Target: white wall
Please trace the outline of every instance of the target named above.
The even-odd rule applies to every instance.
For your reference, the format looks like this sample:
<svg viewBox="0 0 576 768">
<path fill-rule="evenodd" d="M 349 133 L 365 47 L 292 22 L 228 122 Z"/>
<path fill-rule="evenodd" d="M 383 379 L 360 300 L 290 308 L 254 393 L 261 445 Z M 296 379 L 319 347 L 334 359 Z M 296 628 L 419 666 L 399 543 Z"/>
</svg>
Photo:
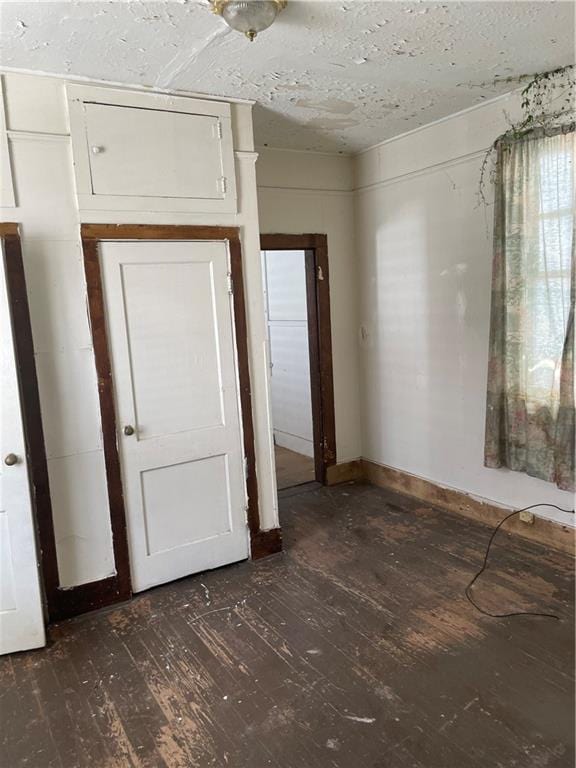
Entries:
<svg viewBox="0 0 576 768">
<path fill-rule="evenodd" d="M 313 233 L 326 234 L 328 239 L 328 257 L 330 273 L 331 313 L 337 459 L 339 463 L 358 458 L 361 453 L 360 394 L 357 331 L 358 333 L 358 283 L 355 256 L 353 196 L 353 161 L 351 157 L 275 149 L 263 148 L 258 150 L 257 175 L 259 214 L 261 232 L 290 234 Z"/>
<path fill-rule="evenodd" d="M 97 387 L 91 336 L 86 309 L 86 290 L 80 244 L 79 215 L 76 203 L 68 117 L 64 79 L 8 73 L 2 75 L 8 139 L 17 205 L 13 208 L 7 198 L 0 201 L 0 220 L 20 222 L 46 446 L 57 547 L 60 586 L 68 587 L 101 579 L 114 572 Z M 241 227 L 258 478 L 262 528 L 272 528 L 278 523 L 273 463 L 261 267 L 251 113 L 249 104 L 232 104 L 232 113 L 239 206 L 238 214 L 211 214 L 98 211 L 83 214 L 83 221 L 129 223 L 206 224 Z"/>
<path fill-rule="evenodd" d="M 507 506 L 518 507 L 545 501 L 573 509 L 572 495 L 522 473 L 483 468 L 483 449 L 490 304 L 492 210 L 478 204 L 477 196 L 480 168 L 485 148 L 507 127 L 505 112 L 513 114 L 520 108 L 517 96 L 500 99 L 372 148 L 357 157 L 356 232 L 360 274 L 363 452 L 365 458 Z M 575 516 L 544 509 L 536 513 L 573 525 Z"/>
<path fill-rule="evenodd" d="M 274 440 L 275 444 L 314 458 L 313 428 L 308 333 L 305 251 L 290 251 L 262 251 L 263 262 L 266 310 L 270 355 L 272 416 Z"/>
</svg>

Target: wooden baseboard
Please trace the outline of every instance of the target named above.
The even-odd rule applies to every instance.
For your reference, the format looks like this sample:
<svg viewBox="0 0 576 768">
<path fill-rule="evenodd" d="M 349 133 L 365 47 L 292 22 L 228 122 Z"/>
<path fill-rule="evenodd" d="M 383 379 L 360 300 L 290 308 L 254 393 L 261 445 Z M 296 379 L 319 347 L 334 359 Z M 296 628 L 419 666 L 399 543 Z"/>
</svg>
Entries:
<svg viewBox="0 0 576 768">
<path fill-rule="evenodd" d="M 270 530 L 254 532 L 251 536 L 251 559 L 254 560 L 260 559 L 282 551 L 282 539 L 281 528 L 275 528 Z"/>
<path fill-rule="evenodd" d="M 380 487 L 421 500 L 423 503 L 456 513 L 491 526 L 496 526 L 511 509 L 478 499 L 462 491 L 445 487 L 415 475 L 364 459 L 358 459 L 326 467 L 326 485 L 331 486 L 353 481 L 366 481 Z M 506 523 L 506 531 L 574 556 L 576 552 L 576 531 L 571 527 L 536 516 L 532 525 L 524 524 L 516 517 Z M 252 540 L 252 560 L 281 550 L 281 536 L 278 544 L 274 545 L 274 537 L 279 528 L 256 534 L 257 539 Z M 265 540 L 269 535 L 270 543 Z"/>
<path fill-rule="evenodd" d="M 423 478 L 367 460 L 362 458 L 361 462 L 364 479 L 377 486 L 419 499 L 425 503 L 457 513 L 494 527 L 510 510 L 492 503 L 479 500 L 461 491 L 444 487 Z M 532 525 L 527 525 L 515 517 L 506 524 L 506 531 L 521 536 L 526 539 L 551 547 L 574 556 L 575 552 L 575 529 L 556 522 L 536 517 Z"/>
<path fill-rule="evenodd" d="M 49 604 L 49 622 L 59 621 L 122 602 L 128 601 L 132 596 L 130 587 L 114 575 L 101 580 L 80 585 L 67 589 L 58 589 L 58 593 Z"/>
<path fill-rule="evenodd" d="M 364 479 L 364 472 L 361 459 L 340 463 L 326 467 L 326 485 L 330 486 L 353 481 Z"/>
</svg>

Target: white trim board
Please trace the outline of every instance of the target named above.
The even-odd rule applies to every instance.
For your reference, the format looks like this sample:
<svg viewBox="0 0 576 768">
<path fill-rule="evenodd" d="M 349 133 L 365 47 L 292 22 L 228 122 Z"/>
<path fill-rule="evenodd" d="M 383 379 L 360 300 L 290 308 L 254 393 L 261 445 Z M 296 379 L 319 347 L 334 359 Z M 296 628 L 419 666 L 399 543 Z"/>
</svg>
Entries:
<svg viewBox="0 0 576 768">
<path fill-rule="evenodd" d="M 459 117 L 465 114 L 484 108 L 488 105 L 507 100 L 519 92 L 520 88 L 515 89 L 490 99 L 486 99 L 479 103 L 437 119 L 430 122 L 384 140 L 364 149 L 354 153 L 354 157 L 370 152 L 388 144 L 392 143 L 423 131 L 435 126 Z"/>
<path fill-rule="evenodd" d="M 220 96 L 197 92 L 169 89 L 115 81 L 102 80 L 78 75 L 71 76 L 63 74 L 17 67 L 1 66 L 0 73 L 34 76 L 50 78 L 73 84 L 88 84 L 100 87 L 113 88 L 129 91 L 136 91 L 146 94 L 158 94 L 228 103 L 252 105 L 257 103 L 253 100 L 236 97 Z"/>
<path fill-rule="evenodd" d="M 388 178 L 368 184 L 356 187 L 353 193 L 364 193 L 422 176 L 449 167 L 455 166 L 484 156 L 489 148 L 484 148 L 470 153 L 452 158 L 417 169 Z"/>
<path fill-rule="evenodd" d="M 14 188 L 10 154 L 8 140 L 8 134 L 6 128 L 6 113 L 2 78 L 0 75 L 0 207 L 11 209 L 16 207 L 16 198 Z"/>
</svg>

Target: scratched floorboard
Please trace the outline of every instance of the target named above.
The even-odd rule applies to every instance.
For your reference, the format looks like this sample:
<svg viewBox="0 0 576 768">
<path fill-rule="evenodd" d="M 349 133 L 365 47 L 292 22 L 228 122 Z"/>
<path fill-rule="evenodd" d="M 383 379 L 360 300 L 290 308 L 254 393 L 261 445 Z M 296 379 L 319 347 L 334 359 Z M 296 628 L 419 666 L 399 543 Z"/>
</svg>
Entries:
<svg viewBox="0 0 576 768">
<path fill-rule="evenodd" d="M 562 621 L 528 618 L 493 620 L 476 613 L 463 597 L 463 587 L 480 565 L 490 529 L 366 485 L 348 485 L 284 495 L 281 499 L 285 554 L 256 563 L 243 563 L 148 591 L 122 607 L 52 626 L 48 648 L 0 660 L 0 767 L 5 768 L 208 768 L 212 766 L 250 768 L 572 768 L 574 762 L 573 564 L 570 558 L 501 533 L 493 550 L 490 570 L 476 588 L 477 599 L 490 611 L 535 610 L 558 612 Z"/>
</svg>

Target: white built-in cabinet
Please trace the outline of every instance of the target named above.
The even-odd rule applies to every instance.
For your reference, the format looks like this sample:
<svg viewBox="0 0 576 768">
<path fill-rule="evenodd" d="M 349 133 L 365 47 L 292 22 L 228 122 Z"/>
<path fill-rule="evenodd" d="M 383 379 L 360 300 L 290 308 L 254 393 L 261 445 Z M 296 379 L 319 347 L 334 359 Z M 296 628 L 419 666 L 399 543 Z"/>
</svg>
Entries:
<svg viewBox="0 0 576 768">
<path fill-rule="evenodd" d="M 251 104 L 203 98 L 70 82 L 60 78 L 0 72 L 0 220 L 20 224 L 49 478 L 56 545 L 59 585 L 64 591 L 109 578 L 115 569 L 98 396 L 98 383 L 86 306 L 86 287 L 78 222 L 238 227 L 241 235 L 243 275 L 247 301 L 251 379 L 256 439 L 256 455 L 262 528 L 269 529 L 278 524 L 273 465 L 261 269 L 259 259 L 259 233 Z M 231 302 L 227 278 L 222 299 Z M 228 487 L 213 485 L 223 498 Z"/>
<path fill-rule="evenodd" d="M 237 208 L 230 104 L 157 94 L 129 93 L 121 90 L 72 84 L 67 86 L 67 91 L 78 203 L 80 210 L 162 211 L 205 213 L 235 213 Z"/>
</svg>

